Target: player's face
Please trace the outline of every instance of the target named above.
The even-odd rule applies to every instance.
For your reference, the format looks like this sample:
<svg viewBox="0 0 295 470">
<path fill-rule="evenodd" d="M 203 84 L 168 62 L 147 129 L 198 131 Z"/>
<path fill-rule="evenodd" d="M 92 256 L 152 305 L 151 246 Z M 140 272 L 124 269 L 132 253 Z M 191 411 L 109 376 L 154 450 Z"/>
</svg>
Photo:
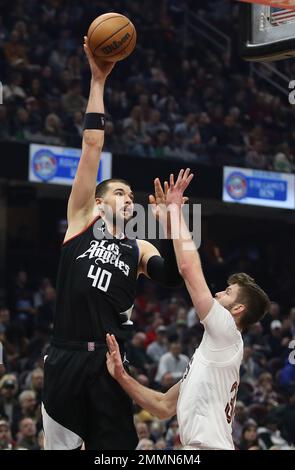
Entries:
<svg viewBox="0 0 295 470">
<path fill-rule="evenodd" d="M 224 307 L 230 311 L 231 311 L 233 307 L 237 304 L 237 299 L 239 291 L 239 286 L 236 284 L 232 284 L 227 287 L 224 291 L 219 292 L 215 294 L 215 299 Z"/>
<path fill-rule="evenodd" d="M 102 200 L 103 205 L 108 207 L 104 207 L 105 211 L 112 216 L 112 220 L 116 220 L 119 222 L 123 221 L 127 222 L 131 219 L 133 215 L 134 205 L 134 196 L 132 191 L 129 186 L 119 182 L 110 183 L 107 191 Z"/>
</svg>

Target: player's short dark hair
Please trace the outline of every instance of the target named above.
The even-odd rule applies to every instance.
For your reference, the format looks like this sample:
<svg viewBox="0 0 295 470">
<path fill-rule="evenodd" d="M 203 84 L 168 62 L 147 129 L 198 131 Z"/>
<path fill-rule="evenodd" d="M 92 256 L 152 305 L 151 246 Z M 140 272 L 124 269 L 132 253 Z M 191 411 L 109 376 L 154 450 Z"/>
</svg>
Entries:
<svg viewBox="0 0 295 470">
<path fill-rule="evenodd" d="M 261 320 L 264 316 L 269 310 L 270 306 L 270 300 L 268 296 L 261 287 L 257 284 L 253 278 L 248 275 L 244 273 L 237 273 L 229 277 L 228 282 L 229 285 L 236 284 L 240 287 L 236 302 L 244 304 L 246 309 L 240 320 L 240 326 L 242 330 L 255 323 Z"/>
<path fill-rule="evenodd" d="M 121 183 L 130 187 L 131 187 L 130 183 L 127 180 L 119 178 L 112 178 L 103 181 L 96 186 L 95 195 L 96 198 L 103 197 L 107 191 L 110 183 Z"/>
</svg>

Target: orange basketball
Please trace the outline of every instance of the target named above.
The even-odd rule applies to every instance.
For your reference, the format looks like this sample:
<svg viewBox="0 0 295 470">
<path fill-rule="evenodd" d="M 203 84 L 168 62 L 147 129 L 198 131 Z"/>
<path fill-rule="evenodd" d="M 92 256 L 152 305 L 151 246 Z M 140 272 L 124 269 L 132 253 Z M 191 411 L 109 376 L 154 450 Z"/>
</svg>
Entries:
<svg viewBox="0 0 295 470">
<path fill-rule="evenodd" d="M 135 48 L 137 36 L 135 28 L 131 21 L 123 15 L 116 13 L 107 13 L 96 18 L 91 24 L 87 33 L 90 49 L 96 57 L 102 60 L 110 62 L 116 62 L 124 59 L 130 55 Z"/>
</svg>

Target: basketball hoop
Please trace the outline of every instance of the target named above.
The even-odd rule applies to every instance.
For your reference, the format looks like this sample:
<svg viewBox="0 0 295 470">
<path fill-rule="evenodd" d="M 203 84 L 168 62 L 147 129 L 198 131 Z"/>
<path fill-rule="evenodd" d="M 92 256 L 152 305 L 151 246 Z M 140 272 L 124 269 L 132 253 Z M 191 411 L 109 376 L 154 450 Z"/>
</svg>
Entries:
<svg viewBox="0 0 295 470">
<path fill-rule="evenodd" d="M 295 0 L 276 0 L 272 1 L 262 0 L 240 0 L 240 6 L 241 51 L 243 59 L 253 61 L 272 61 L 291 58 L 295 56 Z"/>
</svg>

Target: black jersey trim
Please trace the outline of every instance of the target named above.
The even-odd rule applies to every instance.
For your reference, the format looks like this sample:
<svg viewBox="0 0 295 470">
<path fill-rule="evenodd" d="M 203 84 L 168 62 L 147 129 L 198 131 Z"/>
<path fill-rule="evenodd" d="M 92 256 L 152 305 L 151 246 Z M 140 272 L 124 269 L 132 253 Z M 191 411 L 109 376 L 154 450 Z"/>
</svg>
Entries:
<svg viewBox="0 0 295 470">
<path fill-rule="evenodd" d="M 77 234 L 71 237 L 65 241 L 63 242 L 62 246 L 64 246 L 68 243 L 74 239 L 78 237 L 89 229 L 100 217 L 101 216 L 97 216 L 91 223 Z"/>
</svg>

